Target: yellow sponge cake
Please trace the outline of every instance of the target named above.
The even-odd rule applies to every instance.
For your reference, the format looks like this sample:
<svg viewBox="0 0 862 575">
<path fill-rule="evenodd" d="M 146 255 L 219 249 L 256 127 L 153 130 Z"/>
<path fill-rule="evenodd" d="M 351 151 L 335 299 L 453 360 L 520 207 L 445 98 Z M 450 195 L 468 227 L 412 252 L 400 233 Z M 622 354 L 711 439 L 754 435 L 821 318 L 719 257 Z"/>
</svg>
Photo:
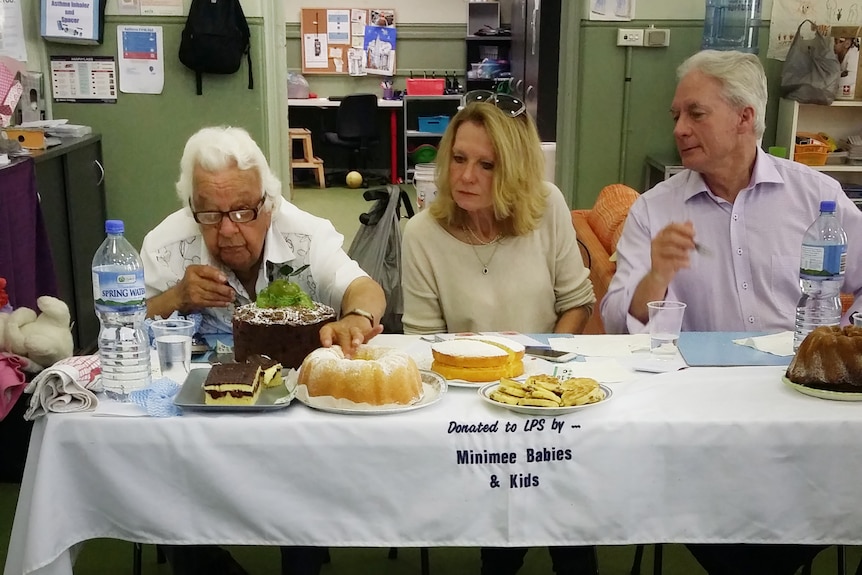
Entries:
<svg viewBox="0 0 862 575">
<path fill-rule="evenodd" d="M 433 357 L 432 370 L 449 379 L 459 379 L 472 382 L 494 381 L 504 377 L 517 377 L 524 372 L 523 360 L 525 349 L 520 343 L 501 337 L 480 335 L 480 336 L 461 337 L 432 344 L 432 353 Z"/>
</svg>

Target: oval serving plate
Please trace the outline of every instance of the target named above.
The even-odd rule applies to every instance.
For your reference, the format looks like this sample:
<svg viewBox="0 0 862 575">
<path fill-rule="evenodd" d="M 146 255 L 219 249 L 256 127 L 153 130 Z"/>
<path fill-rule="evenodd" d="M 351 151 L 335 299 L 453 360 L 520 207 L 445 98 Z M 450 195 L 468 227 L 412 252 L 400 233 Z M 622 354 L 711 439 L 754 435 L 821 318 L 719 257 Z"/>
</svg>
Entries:
<svg viewBox="0 0 862 575">
<path fill-rule="evenodd" d="M 311 408 L 331 413 L 354 415 L 381 415 L 407 412 L 430 406 L 440 401 L 447 390 L 447 380 L 435 372 L 419 369 L 423 384 L 424 392 L 421 400 L 411 405 L 386 407 L 344 407 L 321 404 L 301 393 L 297 394 L 297 399 Z"/>
<path fill-rule="evenodd" d="M 862 392 L 847 392 L 819 389 L 792 382 L 786 376 L 782 376 L 782 381 L 791 388 L 803 394 L 822 399 L 853 402 L 854 401 L 862 401 Z"/>
<path fill-rule="evenodd" d="M 489 396 L 498 387 L 499 383 L 492 383 L 483 386 L 478 391 L 480 397 L 485 401 L 496 406 L 508 409 L 514 412 L 531 415 L 563 415 L 584 409 L 605 404 L 613 397 L 613 393 L 612 389 L 604 384 L 599 383 L 599 387 L 604 394 L 604 398 L 600 401 L 584 405 L 560 407 L 550 407 L 528 406 L 514 405 L 496 401 Z"/>
</svg>

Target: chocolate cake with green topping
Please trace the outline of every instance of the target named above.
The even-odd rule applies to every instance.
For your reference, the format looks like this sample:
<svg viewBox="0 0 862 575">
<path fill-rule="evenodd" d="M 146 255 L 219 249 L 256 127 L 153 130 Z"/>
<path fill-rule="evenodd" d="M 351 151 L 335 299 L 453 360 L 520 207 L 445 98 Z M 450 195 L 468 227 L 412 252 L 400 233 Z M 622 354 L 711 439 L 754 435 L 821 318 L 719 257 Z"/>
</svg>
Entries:
<svg viewBox="0 0 862 575">
<path fill-rule="evenodd" d="M 324 324 L 335 320 L 335 311 L 330 307 L 312 300 L 296 283 L 283 279 L 277 279 L 259 294 L 256 302 L 236 308 L 232 319 L 235 361 L 244 362 L 254 354 L 266 355 L 289 368 L 299 368 L 307 354 L 320 346 L 319 330 Z"/>
</svg>

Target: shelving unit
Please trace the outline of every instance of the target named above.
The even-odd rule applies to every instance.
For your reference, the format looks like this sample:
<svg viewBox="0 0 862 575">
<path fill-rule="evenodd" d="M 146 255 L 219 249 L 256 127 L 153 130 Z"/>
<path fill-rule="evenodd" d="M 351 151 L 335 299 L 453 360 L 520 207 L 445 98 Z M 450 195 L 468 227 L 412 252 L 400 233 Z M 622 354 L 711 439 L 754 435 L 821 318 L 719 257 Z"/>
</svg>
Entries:
<svg viewBox="0 0 862 575">
<path fill-rule="evenodd" d="M 810 104 L 802 104 L 793 100 L 780 99 L 776 138 L 776 145 L 786 147 L 788 151 L 788 156 L 792 160 L 796 133 L 801 132 L 824 132 L 836 140 L 844 139 L 851 135 L 862 134 L 862 100 L 836 100 L 829 106 Z M 862 184 L 862 164 L 836 164 L 835 165 L 813 166 L 811 168 L 828 174 L 843 184 Z"/>
<path fill-rule="evenodd" d="M 476 34 L 476 32 L 484 27 L 497 28 L 500 26 L 500 7 L 499 2 L 493 1 L 484 1 L 476 2 L 468 2 L 467 33 L 468 36 Z"/>
<path fill-rule="evenodd" d="M 494 60 L 501 60 L 510 61 L 511 41 L 511 36 L 478 36 L 472 35 L 466 37 L 466 54 L 465 83 L 466 91 L 480 89 L 495 90 L 495 82 L 494 78 L 470 78 L 469 74 L 473 69 L 473 64 L 479 64 L 486 58 Z"/>
<path fill-rule="evenodd" d="M 421 96 L 408 96 L 403 99 L 404 153 L 405 181 L 412 182 L 415 162 L 410 159 L 410 152 L 422 144 L 430 144 L 437 146 L 443 134 L 434 132 L 424 132 L 419 130 L 419 116 L 446 116 L 451 118 L 456 113 L 461 100 L 461 95 Z"/>
</svg>

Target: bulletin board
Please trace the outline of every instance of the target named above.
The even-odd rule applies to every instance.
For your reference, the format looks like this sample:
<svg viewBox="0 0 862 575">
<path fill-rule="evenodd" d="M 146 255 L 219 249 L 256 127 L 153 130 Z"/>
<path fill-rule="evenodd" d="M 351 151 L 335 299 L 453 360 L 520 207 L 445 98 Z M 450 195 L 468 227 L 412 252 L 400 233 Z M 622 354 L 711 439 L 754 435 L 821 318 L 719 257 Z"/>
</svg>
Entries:
<svg viewBox="0 0 862 575">
<path fill-rule="evenodd" d="M 397 34 L 394 9 L 339 8 L 302 8 L 301 15 L 302 74 L 325 74 L 361 76 L 369 74 L 393 76 L 395 69 Z"/>
</svg>

